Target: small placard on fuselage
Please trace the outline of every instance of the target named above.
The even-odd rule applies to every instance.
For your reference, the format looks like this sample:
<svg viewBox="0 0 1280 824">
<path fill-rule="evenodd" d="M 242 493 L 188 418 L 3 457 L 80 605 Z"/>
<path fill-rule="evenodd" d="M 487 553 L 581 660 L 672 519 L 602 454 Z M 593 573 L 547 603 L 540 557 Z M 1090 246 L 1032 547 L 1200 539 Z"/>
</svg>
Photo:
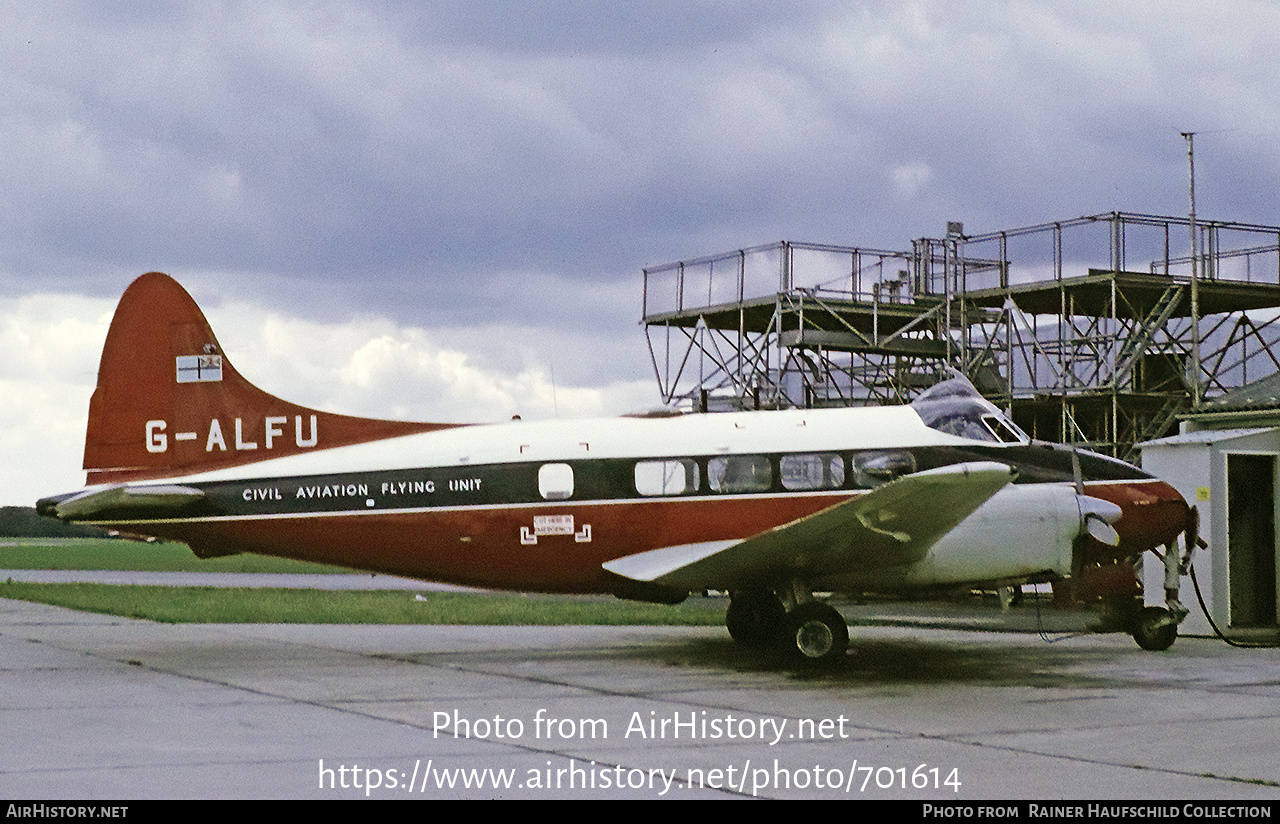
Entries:
<svg viewBox="0 0 1280 824">
<path fill-rule="evenodd" d="M 573 535 L 575 532 L 574 515 L 546 515 L 544 516 L 534 516 L 534 534 L 538 536 L 563 535 Z"/>
<path fill-rule="evenodd" d="M 200 355 L 196 356 L 176 356 L 176 379 L 178 383 L 222 381 L 222 357 L 218 355 Z"/>
</svg>

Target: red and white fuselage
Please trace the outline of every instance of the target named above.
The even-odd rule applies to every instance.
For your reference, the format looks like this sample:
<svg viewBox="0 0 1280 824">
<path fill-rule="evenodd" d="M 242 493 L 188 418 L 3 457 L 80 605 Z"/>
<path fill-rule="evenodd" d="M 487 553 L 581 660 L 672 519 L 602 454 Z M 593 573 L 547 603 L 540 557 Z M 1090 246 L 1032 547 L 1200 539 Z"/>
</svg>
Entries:
<svg viewBox="0 0 1280 824">
<path fill-rule="evenodd" d="M 650 600 L 673 600 L 692 589 L 901 591 L 968 582 L 1013 582 L 1070 575 L 1083 561 L 1129 558 L 1171 542 L 1187 528 L 1187 505 L 1171 487 L 1128 464 L 1074 448 L 1031 442 L 963 380 L 947 381 L 907 406 L 747 412 L 471 425 L 379 421 L 325 413 L 280 400 L 249 384 L 227 361 L 200 310 L 179 285 L 154 272 L 135 281 L 122 300 L 108 336 L 91 409 L 85 456 L 89 487 L 38 503 L 44 514 L 187 543 L 199 556 L 254 552 L 472 586 L 544 592 L 604 592 Z"/>
</svg>

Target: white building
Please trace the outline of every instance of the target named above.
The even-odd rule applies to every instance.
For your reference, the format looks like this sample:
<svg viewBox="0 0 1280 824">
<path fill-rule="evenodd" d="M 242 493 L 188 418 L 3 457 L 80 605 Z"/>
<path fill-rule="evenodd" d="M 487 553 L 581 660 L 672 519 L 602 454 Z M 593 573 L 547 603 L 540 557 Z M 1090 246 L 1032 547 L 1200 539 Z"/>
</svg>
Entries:
<svg viewBox="0 0 1280 824">
<path fill-rule="evenodd" d="M 1173 485 L 1200 512 L 1200 535 L 1208 542 L 1208 550 L 1197 550 L 1192 564 L 1205 602 L 1213 621 L 1229 636 L 1241 630 L 1276 629 L 1280 626 L 1280 546 L 1277 542 L 1277 521 L 1280 514 L 1276 492 L 1280 482 L 1280 374 L 1243 387 L 1203 405 L 1199 411 L 1185 416 L 1179 435 L 1143 443 L 1141 449 L 1143 468 Z M 1183 634 L 1212 633 L 1191 587 L 1185 578 L 1180 599 L 1191 612 L 1182 626 Z M 1144 586 L 1149 604 L 1162 601 L 1162 568 L 1149 560 L 1144 565 Z"/>
</svg>

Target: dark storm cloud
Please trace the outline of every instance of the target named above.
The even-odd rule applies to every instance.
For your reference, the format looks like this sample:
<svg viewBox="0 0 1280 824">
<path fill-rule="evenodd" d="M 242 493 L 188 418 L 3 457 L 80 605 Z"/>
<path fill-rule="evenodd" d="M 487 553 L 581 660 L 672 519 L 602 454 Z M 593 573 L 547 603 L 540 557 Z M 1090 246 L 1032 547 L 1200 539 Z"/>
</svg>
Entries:
<svg viewBox="0 0 1280 824">
<path fill-rule="evenodd" d="M 64 5 L 15 15 L 5 73 L 22 92 L 9 103 L 8 205 L 4 219 L 13 242 L 2 251 L 5 267 L 64 284 L 91 266 L 137 271 L 154 268 L 361 284 L 371 301 L 398 292 L 397 279 L 446 280 L 467 292 L 523 271 L 554 271 L 585 280 L 635 276 L 639 262 L 672 255 L 672 245 L 775 207 L 773 192 L 810 190 L 813 183 L 788 171 L 772 134 L 791 108 L 768 97 L 792 94 L 790 78 L 759 68 L 743 49 L 762 29 L 778 31 L 779 16 L 746 6 L 731 14 L 717 5 L 636 7 L 569 3 L 533 7 L 316 5 L 303 7 L 204 4 L 146 9 L 113 15 L 95 6 Z"/>
<path fill-rule="evenodd" d="M 1187 0 L 946 2 L 584 0 L 415 2 L 50 2 L 0 5 L 0 397 L 0 503 L 30 503 L 37 479 L 45 493 L 73 488 L 98 351 L 114 301 L 132 277 L 155 268 L 174 274 L 206 309 L 237 363 L 282 397 L 354 413 L 448 420 L 623 412 L 651 405 L 653 380 L 640 326 L 641 266 L 786 239 L 901 249 L 959 219 L 972 234 L 1114 210 L 1180 214 L 1187 206 L 1185 130 L 1196 130 L 1198 207 L 1202 217 L 1279 224 L 1280 9 L 1265 0 L 1194 3 Z"/>
<path fill-rule="evenodd" d="M 811 25 L 836 7 L 831 3 L 808 0 L 781 4 L 767 0 L 742 0 L 730 3 L 681 0 L 652 0 L 630 3 L 611 3 L 594 0 L 550 0 L 538 3 L 478 3 L 467 0 L 390 5 L 383 7 L 423 41 L 443 45 L 467 45 L 508 52 L 630 54 L 640 56 L 712 48 L 741 40 L 744 31 L 774 32 Z"/>
<path fill-rule="evenodd" d="M 1205 136 L 1205 201 L 1244 221 L 1274 221 L 1273 70 L 1276 11 L 1247 1 L 1204 10 L 1190 4 L 1068 4 L 573 2 L 537 3 L 56 4 L 6 11 L 0 72 L 10 94 L 0 106 L 0 223 L 5 292 L 25 291 L 33 279 L 63 287 L 110 272 L 110 293 L 124 274 L 164 267 L 193 281 L 285 303 L 309 284 L 341 291 L 312 299 L 316 312 L 354 306 L 428 321 L 467 302 L 490 313 L 518 313 L 540 298 L 524 285 L 550 276 L 567 285 L 631 282 L 638 302 L 640 265 L 786 238 L 898 248 L 956 218 L 979 232 L 1112 209 L 1166 212 L 1185 208 L 1182 128 L 1230 129 Z M 608 317 L 592 313 L 601 327 L 636 316 L 630 305 Z"/>
</svg>

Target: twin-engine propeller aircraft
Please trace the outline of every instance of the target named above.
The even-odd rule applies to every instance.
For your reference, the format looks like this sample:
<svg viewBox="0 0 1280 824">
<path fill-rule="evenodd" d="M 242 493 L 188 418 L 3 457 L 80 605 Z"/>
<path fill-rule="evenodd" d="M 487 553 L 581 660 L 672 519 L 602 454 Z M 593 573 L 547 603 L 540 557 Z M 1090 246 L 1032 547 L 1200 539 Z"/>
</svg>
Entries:
<svg viewBox="0 0 1280 824">
<path fill-rule="evenodd" d="M 1173 488 L 1128 464 L 1079 449 L 1031 441 L 962 377 L 941 382 L 908 405 L 469 425 L 372 420 L 322 412 L 283 401 L 256 388 L 235 371 L 193 299 L 169 276 L 152 272 L 137 279 L 123 295 L 108 333 L 90 409 L 84 460 L 88 488 L 37 502 L 42 514 L 188 544 L 199 557 L 251 552 L 478 587 L 561 593 L 609 593 L 629 599 L 676 603 L 693 590 L 729 590 L 726 622 L 733 638 L 745 644 L 783 644 L 810 659 L 839 659 L 848 647 L 848 625 L 837 610 L 815 598 L 814 592 L 911 594 L 959 585 L 996 586 L 1063 579 L 1165 547 L 1169 609 L 1142 607 L 1129 574 L 1125 626 L 1144 648 L 1171 645 L 1184 612 L 1177 602 L 1179 534 L 1194 546 L 1194 514 Z"/>
</svg>

